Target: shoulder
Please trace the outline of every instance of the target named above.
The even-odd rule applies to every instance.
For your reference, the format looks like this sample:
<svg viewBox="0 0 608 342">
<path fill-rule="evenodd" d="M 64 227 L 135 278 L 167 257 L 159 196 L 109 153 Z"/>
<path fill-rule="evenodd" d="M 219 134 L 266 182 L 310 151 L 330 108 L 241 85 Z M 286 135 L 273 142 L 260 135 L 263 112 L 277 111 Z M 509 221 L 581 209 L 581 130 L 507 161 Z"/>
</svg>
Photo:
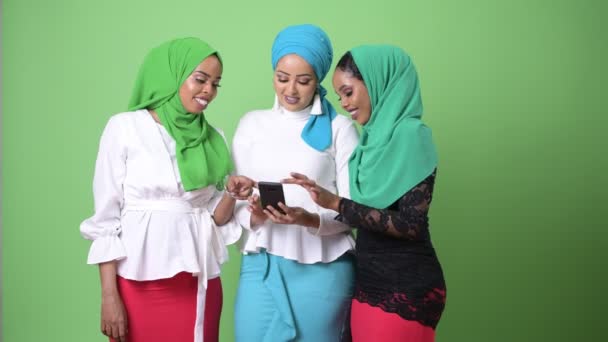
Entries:
<svg viewBox="0 0 608 342">
<path fill-rule="evenodd" d="M 103 135 L 111 139 L 125 138 L 126 136 L 130 136 L 130 132 L 132 132 L 140 127 L 145 127 L 146 121 L 152 119 L 146 110 L 139 110 L 137 111 L 123 112 L 112 115 L 108 120 L 103 131 Z"/>
<path fill-rule="evenodd" d="M 347 129 L 356 129 L 353 121 L 345 116 L 340 114 L 338 114 L 332 121 L 332 129 L 336 130 Z"/>
<path fill-rule="evenodd" d="M 108 121 L 108 125 L 125 125 L 134 124 L 142 121 L 151 119 L 148 112 L 145 110 L 139 110 L 135 111 L 124 112 L 118 113 L 111 116 Z"/>
<path fill-rule="evenodd" d="M 239 121 L 240 124 L 252 124 L 268 118 L 275 112 L 270 109 L 263 109 L 259 110 L 256 110 L 250 111 L 244 114 Z"/>
<path fill-rule="evenodd" d="M 338 114 L 332 122 L 332 131 L 334 138 L 341 136 L 353 136 L 358 137 L 358 132 L 354 123 L 352 120 L 342 115 Z"/>
<path fill-rule="evenodd" d="M 245 113 L 239 120 L 236 133 L 238 135 L 248 132 L 252 131 L 257 132 L 260 127 L 264 127 L 266 125 L 265 123 L 272 119 L 276 113 L 270 109 L 264 110 L 255 110 Z"/>
</svg>

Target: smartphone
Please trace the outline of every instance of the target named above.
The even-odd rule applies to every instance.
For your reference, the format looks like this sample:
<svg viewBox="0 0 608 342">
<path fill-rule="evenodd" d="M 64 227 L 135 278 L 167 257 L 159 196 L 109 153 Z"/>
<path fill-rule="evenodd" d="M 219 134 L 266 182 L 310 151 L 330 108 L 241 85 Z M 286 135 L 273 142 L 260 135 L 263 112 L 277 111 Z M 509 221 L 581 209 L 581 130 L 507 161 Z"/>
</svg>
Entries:
<svg viewBox="0 0 608 342">
<path fill-rule="evenodd" d="M 273 182 L 258 182 L 258 186 L 262 208 L 265 209 L 269 205 L 271 206 L 283 214 L 285 213 L 278 205 L 279 202 L 286 204 L 284 195 L 283 186 L 281 183 Z"/>
</svg>

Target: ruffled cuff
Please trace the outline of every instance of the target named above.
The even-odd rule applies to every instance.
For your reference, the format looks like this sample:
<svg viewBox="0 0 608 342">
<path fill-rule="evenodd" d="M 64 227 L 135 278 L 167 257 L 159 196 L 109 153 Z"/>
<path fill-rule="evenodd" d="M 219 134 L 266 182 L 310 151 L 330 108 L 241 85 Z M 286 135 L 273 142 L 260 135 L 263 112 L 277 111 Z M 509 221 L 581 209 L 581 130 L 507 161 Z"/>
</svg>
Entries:
<svg viewBox="0 0 608 342">
<path fill-rule="evenodd" d="M 233 216 L 228 222 L 221 226 L 216 226 L 216 228 L 220 233 L 222 237 L 224 245 L 228 246 L 229 245 L 233 244 L 238 241 L 241 235 L 242 231 L 241 226 Z"/>
<path fill-rule="evenodd" d="M 126 251 L 124 246 L 118 235 L 110 235 L 104 236 L 98 238 L 93 241 L 89 251 L 87 262 L 89 264 L 97 264 L 126 258 Z"/>
<path fill-rule="evenodd" d="M 240 227 L 249 231 L 254 231 L 257 229 L 251 227 L 251 213 L 247 210 L 248 202 L 246 201 L 237 201 L 235 207 L 234 216 Z"/>
<path fill-rule="evenodd" d="M 331 211 L 332 212 L 326 211 L 328 212 L 318 211 L 319 219 L 320 224 L 318 228 L 307 228 L 308 232 L 316 236 L 322 236 L 333 235 L 350 231 L 352 228 L 338 220 L 335 212 Z"/>
</svg>

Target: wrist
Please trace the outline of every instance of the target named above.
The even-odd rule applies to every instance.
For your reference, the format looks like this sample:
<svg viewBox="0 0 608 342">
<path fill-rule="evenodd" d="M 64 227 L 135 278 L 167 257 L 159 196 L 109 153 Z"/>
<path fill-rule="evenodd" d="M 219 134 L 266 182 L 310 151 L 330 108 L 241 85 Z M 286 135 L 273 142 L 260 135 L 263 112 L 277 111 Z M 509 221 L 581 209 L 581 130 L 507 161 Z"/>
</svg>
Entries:
<svg viewBox="0 0 608 342">
<path fill-rule="evenodd" d="M 305 219 L 302 225 L 308 227 L 318 229 L 320 226 L 320 217 L 318 214 L 308 213 L 304 216 Z"/>
<path fill-rule="evenodd" d="M 230 192 L 229 193 L 227 189 L 225 189 L 224 194 L 224 201 L 228 201 L 229 202 L 231 201 L 236 202 L 236 200 Z"/>
<path fill-rule="evenodd" d="M 116 287 L 110 287 L 106 288 L 102 288 L 102 298 L 104 299 L 108 298 L 107 299 L 116 297 L 119 295 L 118 291 Z"/>
<path fill-rule="evenodd" d="M 335 196 L 334 200 L 333 200 L 329 209 L 333 210 L 337 212 L 339 212 L 340 203 L 342 198 L 338 196 Z"/>
</svg>

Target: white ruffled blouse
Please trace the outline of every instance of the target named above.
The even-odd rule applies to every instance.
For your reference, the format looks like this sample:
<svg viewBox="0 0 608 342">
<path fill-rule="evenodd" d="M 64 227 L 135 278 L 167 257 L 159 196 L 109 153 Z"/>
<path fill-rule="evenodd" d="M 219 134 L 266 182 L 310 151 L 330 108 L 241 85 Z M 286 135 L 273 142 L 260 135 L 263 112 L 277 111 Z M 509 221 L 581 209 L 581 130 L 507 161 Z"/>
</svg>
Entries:
<svg viewBox="0 0 608 342">
<path fill-rule="evenodd" d="M 88 256 L 88 264 L 96 264 L 119 259 L 117 273 L 124 278 L 141 281 L 169 278 L 180 272 L 188 272 L 199 275 L 205 281 L 220 275 L 220 265 L 228 259 L 227 245 L 239 240 L 241 227 L 232 219 L 226 224 L 219 227 L 215 225 L 211 216 L 223 194 L 213 186 L 188 192 L 183 190 L 175 154 L 175 142 L 162 125 L 156 123 L 147 109 L 117 114 L 111 117 L 102 135 L 97 158 L 93 186 L 95 214 L 81 223 L 80 230 L 83 237 L 93 241 Z"/>
<path fill-rule="evenodd" d="M 339 114 L 332 122 L 332 144 L 324 151 L 320 152 L 309 146 L 301 137 L 301 132 L 311 115 L 318 115 L 321 111 L 321 104 L 318 94 L 312 106 L 298 112 L 290 112 L 281 107 L 276 99 L 272 109 L 249 112 L 240 121 L 233 140 L 232 151 L 237 174 L 247 176 L 257 181 L 279 181 L 290 176 L 290 172 L 297 172 L 306 175 L 327 189 L 343 197 L 350 198 L 349 183 L 348 160 L 358 142 L 358 133 L 352 121 Z M 283 184 L 286 204 L 292 207 L 301 207 L 310 212 L 318 214 L 320 218 L 320 225 L 319 229 L 293 225 L 275 224 L 269 220 L 255 229 L 250 226 L 250 213 L 245 202 L 237 202 L 235 209 L 236 219 L 245 230 L 239 244 L 243 253 L 255 253 L 265 248 L 271 254 L 307 264 L 322 262 L 327 263 L 335 260 L 355 247 L 350 227 L 334 219 L 338 213 L 318 206 L 312 201 L 307 191 L 297 185 Z"/>
</svg>

